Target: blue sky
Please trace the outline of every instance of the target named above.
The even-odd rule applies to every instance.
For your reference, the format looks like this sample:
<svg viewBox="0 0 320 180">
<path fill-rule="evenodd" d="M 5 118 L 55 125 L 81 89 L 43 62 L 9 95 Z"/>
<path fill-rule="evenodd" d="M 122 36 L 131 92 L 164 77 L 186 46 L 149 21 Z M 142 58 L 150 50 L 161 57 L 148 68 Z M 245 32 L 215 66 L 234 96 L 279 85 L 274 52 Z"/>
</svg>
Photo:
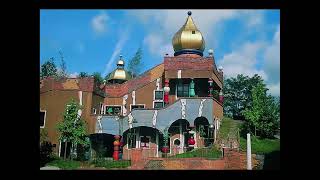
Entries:
<svg viewBox="0 0 320 180">
<path fill-rule="evenodd" d="M 113 70 L 121 53 L 127 62 L 141 46 L 143 51 L 143 71 L 161 63 L 165 54 L 173 55 L 171 40 L 174 34 L 186 21 L 188 10 L 40 10 L 40 65 L 51 57 L 55 58 L 56 65 L 60 65 L 59 50 L 63 52 L 69 75 L 73 76 L 80 72 L 100 72 L 104 75 Z M 240 73 L 251 76 L 257 73 L 265 79 L 271 94 L 279 96 L 280 90 L 280 10 L 191 10 L 193 19 L 205 38 L 206 44 L 204 55 L 208 55 L 208 50 L 213 49 L 217 65 L 223 67 L 225 75 L 229 77 L 235 76 Z"/>
</svg>

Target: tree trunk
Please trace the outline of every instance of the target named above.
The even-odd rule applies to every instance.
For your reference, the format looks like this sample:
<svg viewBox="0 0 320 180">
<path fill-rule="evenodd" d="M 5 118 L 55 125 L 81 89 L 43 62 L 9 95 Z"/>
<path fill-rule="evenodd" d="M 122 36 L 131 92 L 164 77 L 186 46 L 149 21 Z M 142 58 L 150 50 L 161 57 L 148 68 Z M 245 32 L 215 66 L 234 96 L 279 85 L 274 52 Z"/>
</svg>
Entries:
<svg viewBox="0 0 320 180">
<path fill-rule="evenodd" d="M 256 125 L 255 127 L 255 137 L 256 135 Z"/>
<path fill-rule="evenodd" d="M 66 160 L 66 156 L 67 146 L 67 141 L 65 141 L 64 155 L 64 160 Z"/>
</svg>

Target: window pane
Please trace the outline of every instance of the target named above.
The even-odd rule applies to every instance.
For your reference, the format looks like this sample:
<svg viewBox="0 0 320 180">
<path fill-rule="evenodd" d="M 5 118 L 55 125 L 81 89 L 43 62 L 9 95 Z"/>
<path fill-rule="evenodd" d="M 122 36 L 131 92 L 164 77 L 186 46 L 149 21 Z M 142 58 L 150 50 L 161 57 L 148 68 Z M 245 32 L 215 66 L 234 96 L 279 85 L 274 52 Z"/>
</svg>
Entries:
<svg viewBox="0 0 320 180">
<path fill-rule="evenodd" d="M 163 91 L 155 91 L 155 100 L 162 100 L 163 98 Z"/>
<path fill-rule="evenodd" d="M 163 108 L 163 102 L 154 102 L 154 108 Z"/>
<path fill-rule="evenodd" d="M 131 105 L 131 110 L 136 109 L 144 109 L 145 108 L 144 105 Z"/>
<path fill-rule="evenodd" d="M 40 126 L 44 126 L 44 120 L 45 112 L 40 112 Z"/>
</svg>

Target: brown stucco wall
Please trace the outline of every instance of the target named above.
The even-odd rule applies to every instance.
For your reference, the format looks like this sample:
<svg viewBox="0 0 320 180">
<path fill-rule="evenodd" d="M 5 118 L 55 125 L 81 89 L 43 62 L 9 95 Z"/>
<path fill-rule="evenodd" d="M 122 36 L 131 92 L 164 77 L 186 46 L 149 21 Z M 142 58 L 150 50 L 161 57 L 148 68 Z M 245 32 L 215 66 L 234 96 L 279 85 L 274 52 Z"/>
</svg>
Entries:
<svg viewBox="0 0 320 180">
<path fill-rule="evenodd" d="M 48 91 L 44 93 L 40 94 L 40 110 L 46 110 L 45 128 L 48 132 L 49 141 L 56 145 L 54 152 L 57 153 L 59 149 L 58 132 L 56 129 L 57 123 L 62 121 L 66 105 L 72 98 L 77 102 L 79 102 L 78 94 L 78 90 L 51 90 L 53 91 Z M 93 106 L 100 105 L 98 101 L 103 102 L 103 97 L 94 95 L 93 98 L 96 99 L 92 102 L 92 92 L 83 92 L 83 109 L 82 118 L 86 121 L 88 133 L 93 133 L 95 128 L 95 118 L 91 116 L 91 108 L 93 102 Z"/>
<path fill-rule="evenodd" d="M 141 88 L 136 90 L 136 104 L 145 104 L 145 108 L 153 108 L 153 102 L 154 90 L 156 90 L 156 80 L 152 82 Z M 132 97 L 130 93 L 130 98 L 132 104 Z M 161 79 L 160 81 L 160 88 L 161 86 Z"/>
<path fill-rule="evenodd" d="M 213 104 L 213 115 L 214 117 L 218 117 L 218 118 L 222 119 L 223 115 L 223 107 L 220 103 L 216 102 L 218 101 L 214 99 Z"/>
</svg>

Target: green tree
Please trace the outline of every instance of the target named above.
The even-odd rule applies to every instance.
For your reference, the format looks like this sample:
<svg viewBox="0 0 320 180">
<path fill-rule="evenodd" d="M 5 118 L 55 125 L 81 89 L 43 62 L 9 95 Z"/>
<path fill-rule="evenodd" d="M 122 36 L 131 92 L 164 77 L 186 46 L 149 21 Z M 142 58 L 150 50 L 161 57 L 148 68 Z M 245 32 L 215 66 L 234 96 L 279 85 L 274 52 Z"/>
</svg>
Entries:
<svg viewBox="0 0 320 180">
<path fill-rule="evenodd" d="M 60 78 L 65 78 L 69 75 L 67 75 L 67 70 L 66 63 L 64 59 L 63 55 L 61 51 L 59 51 L 61 61 L 60 68 L 58 75 Z"/>
<path fill-rule="evenodd" d="M 224 79 L 224 85 L 223 89 L 224 97 L 224 112 L 227 116 L 232 117 L 235 119 L 244 119 L 244 116 L 242 115 L 242 111 L 247 108 L 252 106 L 252 97 L 251 95 L 253 87 L 255 87 L 258 83 L 263 82 L 262 78 L 256 74 L 252 77 L 245 76 L 241 74 L 240 74 L 236 76 L 238 77 L 232 78 Z"/>
<path fill-rule="evenodd" d="M 100 72 L 94 72 L 92 75 L 94 78 L 95 83 L 99 85 L 103 84 L 104 79 L 102 77 Z"/>
<path fill-rule="evenodd" d="M 54 62 L 54 58 L 53 57 L 43 63 L 41 66 L 40 77 L 42 78 L 46 77 L 57 76 L 57 70 L 56 66 Z"/>
<path fill-rule="evenodd" d="M 85 72 L 80 72 L 78 76 L 80 78 L 90 77 L 89 76 L 89 74 Z"/>
<path fill-rule="evenodd" d="M 57 127 L 59 134 L 59 140 L 66 143 L 65 144 L 64 155 L 64 159 L 66 159 L 67 142 L 72 143 L 72 147 L 75 148 L 74 144 L 75 145 L 80 145 L 87 146 L 89 143 L 87 138 L 86 127 L 85 121 L 79 117 L 78 116 L 78 112 L 82 107 L 77 103 L 73 100 L 71 100 L 67 105 L 64 113 L 62 122 L 58 123 Z"/>
<path fill-rule="evenodd" d="M 139 47 L 132 59 L 129 61 L 127 70 L 128 70 L 129 73 L 134 77 L 138 76 L 141 70 L 141 66 L 142 66 L 141 62 L 142 56 L 142 49 L 143 48 Z"/>
<path fill-rule="evenodd" d="M 273 137 L 274 133 L 277 129 L 279 127 L 280 117 L 280 105 L 276 100 L 275 98 L 270 95 L 267 94 L 267 90 L 266 85 L 262 83 L 258 83 L 257 86 L 254 87 L 252 91 L 252 105 L 251 107 L 247 107 L 243 112 L 243 114 L 247 120 L 247 130 L 252 132 L 253 131 L 251 127 L 254 127 L 255 136 L 258 131 L 260 135 L 262 137 Z"/>
</svg>

